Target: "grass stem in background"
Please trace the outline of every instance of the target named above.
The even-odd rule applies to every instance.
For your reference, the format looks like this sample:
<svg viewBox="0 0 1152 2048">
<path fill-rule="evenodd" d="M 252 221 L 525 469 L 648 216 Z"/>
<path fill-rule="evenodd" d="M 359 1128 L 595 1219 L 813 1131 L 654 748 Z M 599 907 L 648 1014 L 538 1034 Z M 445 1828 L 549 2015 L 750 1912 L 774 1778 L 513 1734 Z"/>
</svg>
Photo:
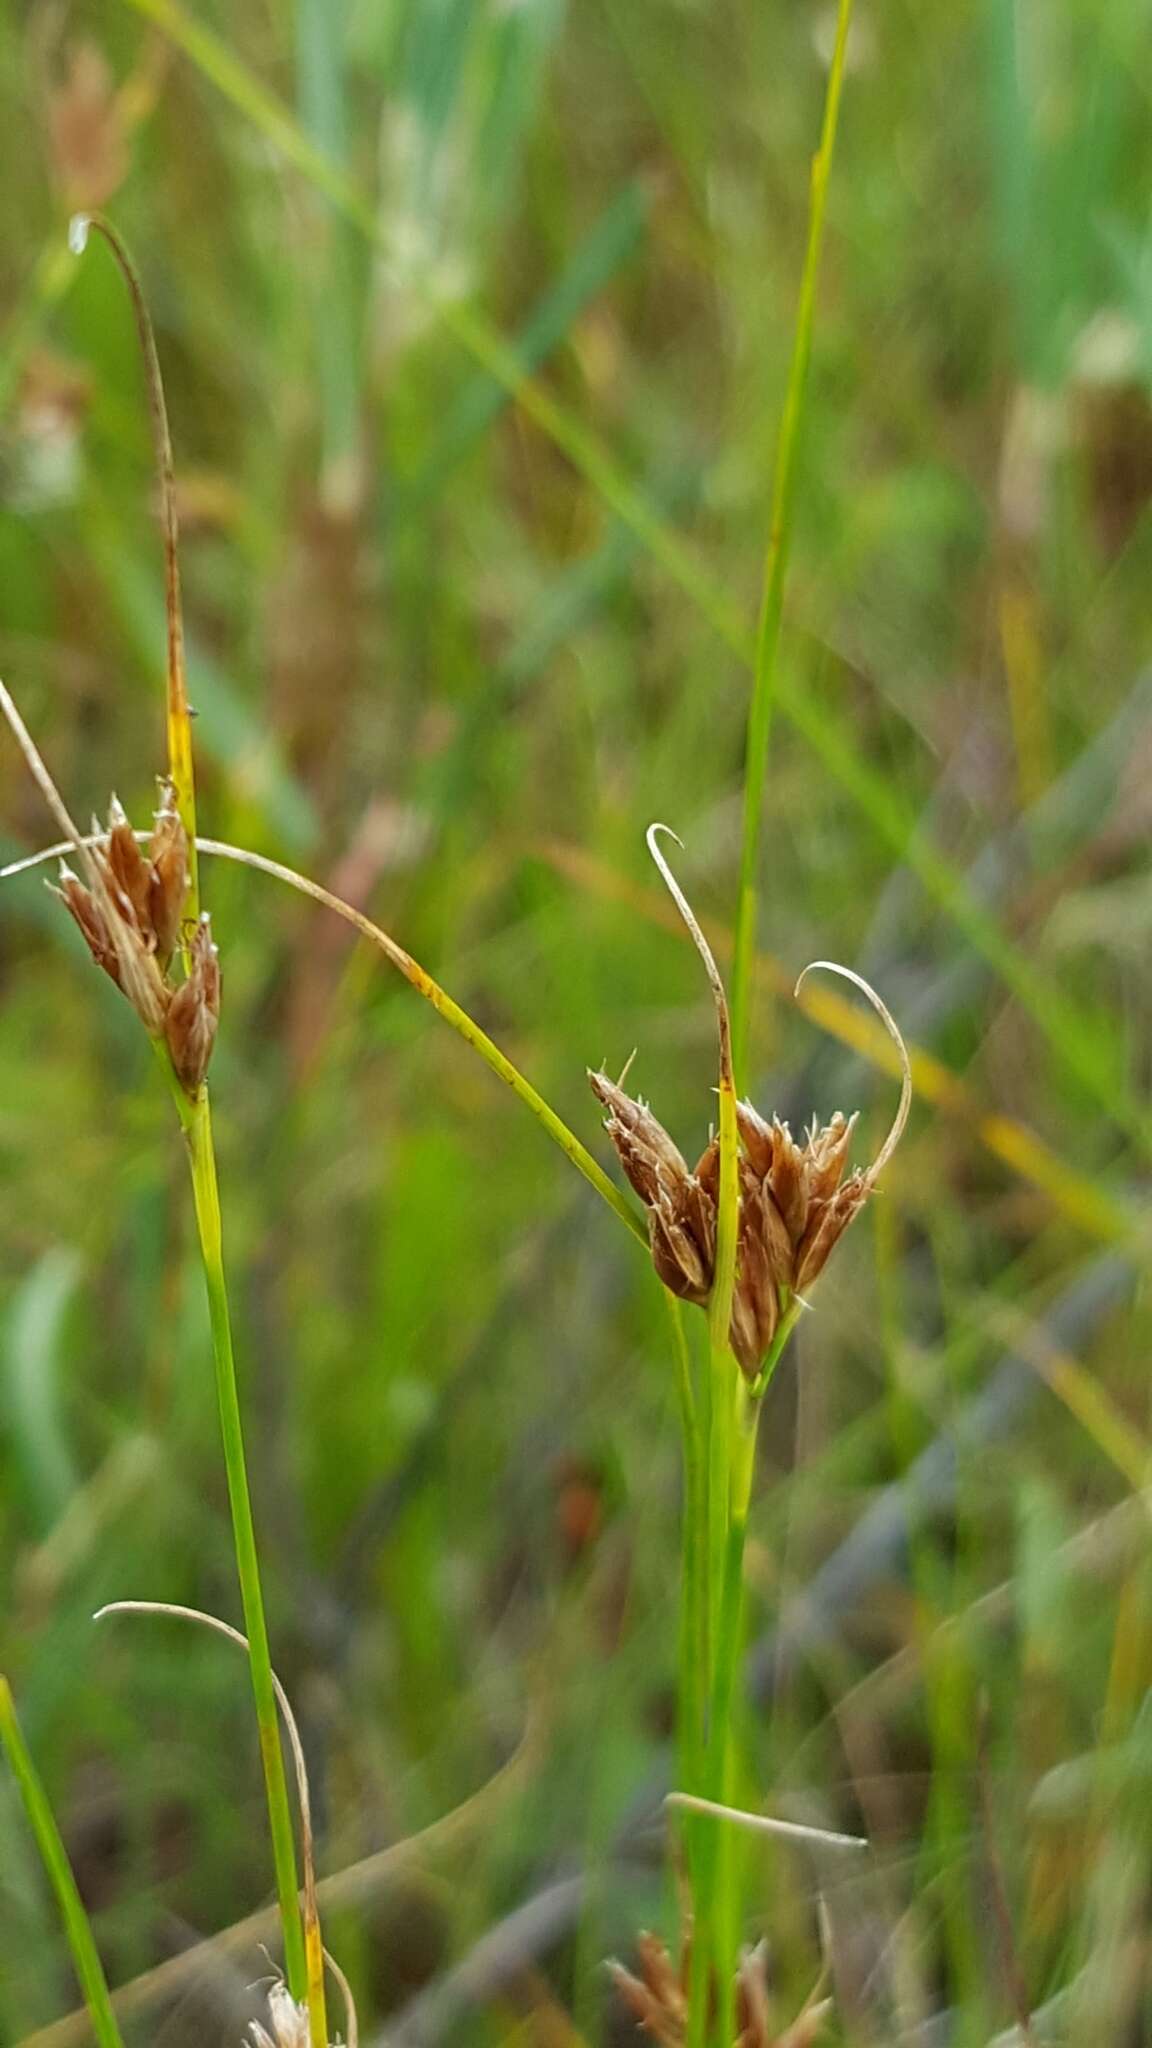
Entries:
<svg viewBox="0 0 1152 2048">
<path fill-rule="evenodd" d="M 8 1681 L 0 1675 L 0 1739 L 8 1757 L 42 1861 L 56 1898 L 98 2048 L 125 2048 L 114 2014 L 108 1987 L 91 1928 L 51 1806 L 21 1731 Z"/>
<path fill-rule="evenodd" d="M 767 553 L 746 739 L 741 864 L 736 922 L 732 1002 L 733 1055 L 738 1088 L 746 1088 L 751 1002 L 755 965 L 765 786 L 773 712 L 776 698 L 784 593 L 790 550 L 798 453 L 807 387 L 816 292 L 823 237 L 827 189 L 836 136 L 852 0 L 840 0 L 836 36 L 828 80 L 822 134 L 812 166 L 809 223 L 790 369 L 778 441 L 771 499 Z"/>
</svg>

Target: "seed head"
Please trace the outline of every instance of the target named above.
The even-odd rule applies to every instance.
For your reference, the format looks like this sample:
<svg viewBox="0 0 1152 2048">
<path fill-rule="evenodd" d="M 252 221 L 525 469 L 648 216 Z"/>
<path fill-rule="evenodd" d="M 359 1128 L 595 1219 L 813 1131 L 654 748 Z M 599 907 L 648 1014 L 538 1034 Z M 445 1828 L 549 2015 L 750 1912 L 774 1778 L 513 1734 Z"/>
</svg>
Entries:
<svg viewBox="0 0 1152 2048">
<path fill-rule="evenodd" d="M 162 784 L 161 804 L 156 814 L 151 838 L 148 913 L 159 960 L 166 967 L 179 939 L 188 887 L 188 844 L 184 826 L 176 808 L 171 783 Z"/>
<path fill-rule="evenodd" d="M 249 2030 L 251 2048 L 312 2048 L 307 2006 L 295 2002 L 285 1982 L 277 1980 L 270 1987 L 268 1993 L 268 2009 L 271 2032 L 258 2021 L 250 2021 Z"/>
<path fill-rule="evenodd" d="M 813 1122 L 801 1144 L 777 1116 L 767 1122 L 748 1101 L 737 1104 L 739 1210 L 736 1275 L 730 1329 L 731 1347 L 747 1380 L 755 1382 L 787 1308 L 818 1277 L 840 1237 L 868 1199 L 903 1130 L 910 1101 L 910 1070 L 900 1032 L 879 998 L 852 971 L 821 962 L 862 988 L 889 1028 L 902 1060 L 903 1082 L 900 1104 L 891 1132 L 872 1166 L 848 1170 L 849 1151 L 857 1117 L 836 1112 L 825 1126 Z M 629 1097 L 620 1085 L 598 1072 L 589 1074 L 590 1086 L 608 1112 L 606 1126 L 629 1181 L 647 1209 L 653 1263 L 663 1283 L 679 1298 L 706 1304 L 713 1286 L 719 1191 L 719 1143 L 714 1137 L 692 1170 L 645 1102 Z"/>
<path fill-rule="evenodd" d="M 151 837 L 142 845 L 117 798 L 112 797 L 106 831 L 95 822 L 89 842 L 77 842 L 88 882 L 63 864 L 56 892 L 77 923 L 94 959 L 129 999 L 151 1037 L 165 1039 L 181 1084 L 193 1096 L 204 1080 L 219 1021 L 220 971 L 207 917 L 202 919 L 190 944 L 188 978 L 174 988 L 168 972 L 180 937 L 189 878 L 188 840 L 169 785 L 164 783 Z"/>
<path fill-rule="evenodd" d="M 637 1939 L 637 1973 L 614 1961 L 608 1967 L 618 1992 L 645 2033 L 665 2048 L 682 2048 L 686 2039 L 689 2008 L 688 1979 L 691 1966 L 691 1938 L 684 1938 L 680 1968 L 675 1966 L 662 1939 L 645 1931 Z M 762 1944 L 743 1952 L 735 1977 L 734 2048 L 813 2048 L 829 2011 L 828 2004 L 812 1998 L 792 2023 L 778 2031 L 768 1982 L 766 1952 Z"/>
</svg>

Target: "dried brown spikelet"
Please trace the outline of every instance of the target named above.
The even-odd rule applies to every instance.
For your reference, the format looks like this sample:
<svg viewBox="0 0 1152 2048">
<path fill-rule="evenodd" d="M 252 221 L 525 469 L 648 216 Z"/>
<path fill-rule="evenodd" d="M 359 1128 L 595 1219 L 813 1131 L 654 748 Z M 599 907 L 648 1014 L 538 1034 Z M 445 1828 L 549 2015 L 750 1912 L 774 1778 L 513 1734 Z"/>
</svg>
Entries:
<svg viewBox="0 0 1152 2048">
<path fill-rule="evenodd" d="M 890 1134 L 871 1167 L 848 1170 L 848 1154 L 857 1118 L 837 1112 L 824 1127 L 813 1122 L 802 1144 L 777 1116 L 766 1122 L 749 1102 L 737 1103 L 739 1213 L 736 1274 L 730 1329 L 731 1347 L 746 1378 L 755 1383 L 789 1304 L 818 1277 L 840 1237 L 867 1201 L 902 1132 L 911 1096 L 907 1054 L 893 1020 L 873 991 L 850 970 L 831 967 L 863 989 L 890 1031 L 900 1053 L 903 1082 L 900 1105 Z M 713 1284 L 719 1191 L 719 1143 L 714 1137 L 692 1170 L 649 1108 L 602 1073 L 589 1073 L 591 1087 L 608 1112 L 606 1126 L 628 1178 L 647 1210 L 653 1263 L 664 1284 L 680 1298 L 706 1304 Z"/>
<path fill-rule="evenodd" d="M 91 891 L 65 863 L 61 861 L 58 884 L 48 884 L 50 889 L 65 905 L 83 935 L 93 959 L 110 977 L 118 987 L 122 987 L 118 957 L 106 920 Z"/>
<path fill-rule="evenodd" d="M 165 1023 L 165 1034 L 175 1073 L 188 1094 L 195 1096 L 205 1078 L 216 1036 L 220 1011 L 220 973 L 218 951 L 212 941 L 209 915 L 205 912 L 200 919 L 190 946 L 190 970 L 187 978 L 171 997 Z"/>
<path fill-rule="evenodd" d="M 165 1039 L 181 1086 L 194 1096 L 205 1078 L 219 1022 L 220 970 L 207 916 L 201 919 L 189 947 L 189 972 L 184 982 L 174 988 L 167 974 L 181 934 L 189 877 L 188 841 L 169 786 L 165 784 L 146 851 L 115 796 L 111 801 L 107 832 L 95 825 L 90 843 L 81 847 L 91 887 L 64 865 L 56 892 L 71 913 L 96 961 L 128 998 L 152 1037 Z"/>
<path fill-rule="evenodd" d="M 149 916 L 160 963 L 166 967 L 179 939 L 188 887 L 188 844 L 184 826 L 177 810 L 171 785 L 165 782 L 162 786 L 160 807 L 155 816 L 150 846 Z"/>
</svg>

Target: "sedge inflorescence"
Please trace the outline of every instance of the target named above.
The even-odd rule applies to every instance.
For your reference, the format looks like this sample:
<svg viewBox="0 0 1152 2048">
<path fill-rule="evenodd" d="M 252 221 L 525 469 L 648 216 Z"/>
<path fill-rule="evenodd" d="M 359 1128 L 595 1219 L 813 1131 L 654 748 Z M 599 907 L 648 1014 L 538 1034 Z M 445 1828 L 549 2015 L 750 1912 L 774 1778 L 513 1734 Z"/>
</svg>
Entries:
<svg viewBox="0 0 1152 2048">
<path fill-rule="evenodd" d="M 845 1169 L 856 1118 L 837 1113 L 821 1128 L 814 1121 L 801 1145 L 778 1116 L 767 1122 L 748 1102 L 740 1102 L 736 1111 L 739 1140 L 739 1219 L 737 1263 L 730 1332 L 731 1347 L 746 1378 L 755 1382 L 790 1300 L 816 1279 L 841 1235 L 866 1202 L 874 1184 L 874 1170 Z M 719 1190 L 719 1141 L 713 1137 L 693 1169 L 648 1106 L 600 1072 L 589 1072 L 590 1085 L 608 1113 L 605 1125 L 628 1179 L 646 1207 L 653 1263 L 662 1282 L 678 1297 L 704 1306 L 710 1298 L 714 1276 Z"/>
<path fill-rule="evenodd" d="M 198 918 L 187 946 L 187 971 L 182 981 L 173 979 L 172 966 L 179 950 L 189 874 L 187 837 L 169 786 L 165 784 L 150 837 L 142 846 L 117 799 L 113 798 L 105 833 L 95 823 L 89 840 L 79 843 L 87 882 L 63 863 L 56 891 L 80 929 L 95 961 L 127 997 L 151 1037 L 165 1043 L 178 1079 L 189 1096 L 195 1096 L 206 1074 L 216 1036 L 220 1007 L 220 968 L 207 913 Z"/>
</svg>

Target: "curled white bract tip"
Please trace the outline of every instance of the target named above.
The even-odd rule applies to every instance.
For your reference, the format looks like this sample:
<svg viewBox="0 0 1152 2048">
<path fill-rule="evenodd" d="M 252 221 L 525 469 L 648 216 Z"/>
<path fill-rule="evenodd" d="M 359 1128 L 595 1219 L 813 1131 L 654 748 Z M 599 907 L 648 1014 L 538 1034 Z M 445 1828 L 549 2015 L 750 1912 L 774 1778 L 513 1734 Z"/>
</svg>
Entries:
<svg viewBox="0 0 1152 2048">
<path fill-rule="evenodd" d="M 879 1152 L 867 1171 L 867 1183 L 874 1185 L 898 1145 L 907 1122 L 912 1100 L 912 1074 L 909 1056 L 903 1036 L 893 1016 L 880 996 L 864 978 L 851 968 L 829 960 L 817 960 L 806 966 L 797 981 L 793 993 L 797 997 L 806 978 L 814 971 L 825 971 L 849 981 L 861 992 L 879 1017 L 897 1050 L 902 1077 L 901 1094 L 893 1124 Z"/>
<path fill-rule="evenodd" d="M 657 834 L 664 834 L 683 849 L 683 842 L 673 829 L 657 821 L 647 828 L 646 841 L 649 852 L 667 887 L 704 965 L 712 992 L 716 1011 L 720 1043 L 721 1080 L 731 1082 L 730 1028 L 726 994 L 713 954 L 696 917 L 657 842 Z"/>
<path fill-rule="evenodd" d="M 91 225 L 90 217 L 83 213 L 78 213 L 71 218 L 68 229 L 68 244 L 70 252 L 75 256 L 82 256 L 87 246 Z"/>
</svg>

